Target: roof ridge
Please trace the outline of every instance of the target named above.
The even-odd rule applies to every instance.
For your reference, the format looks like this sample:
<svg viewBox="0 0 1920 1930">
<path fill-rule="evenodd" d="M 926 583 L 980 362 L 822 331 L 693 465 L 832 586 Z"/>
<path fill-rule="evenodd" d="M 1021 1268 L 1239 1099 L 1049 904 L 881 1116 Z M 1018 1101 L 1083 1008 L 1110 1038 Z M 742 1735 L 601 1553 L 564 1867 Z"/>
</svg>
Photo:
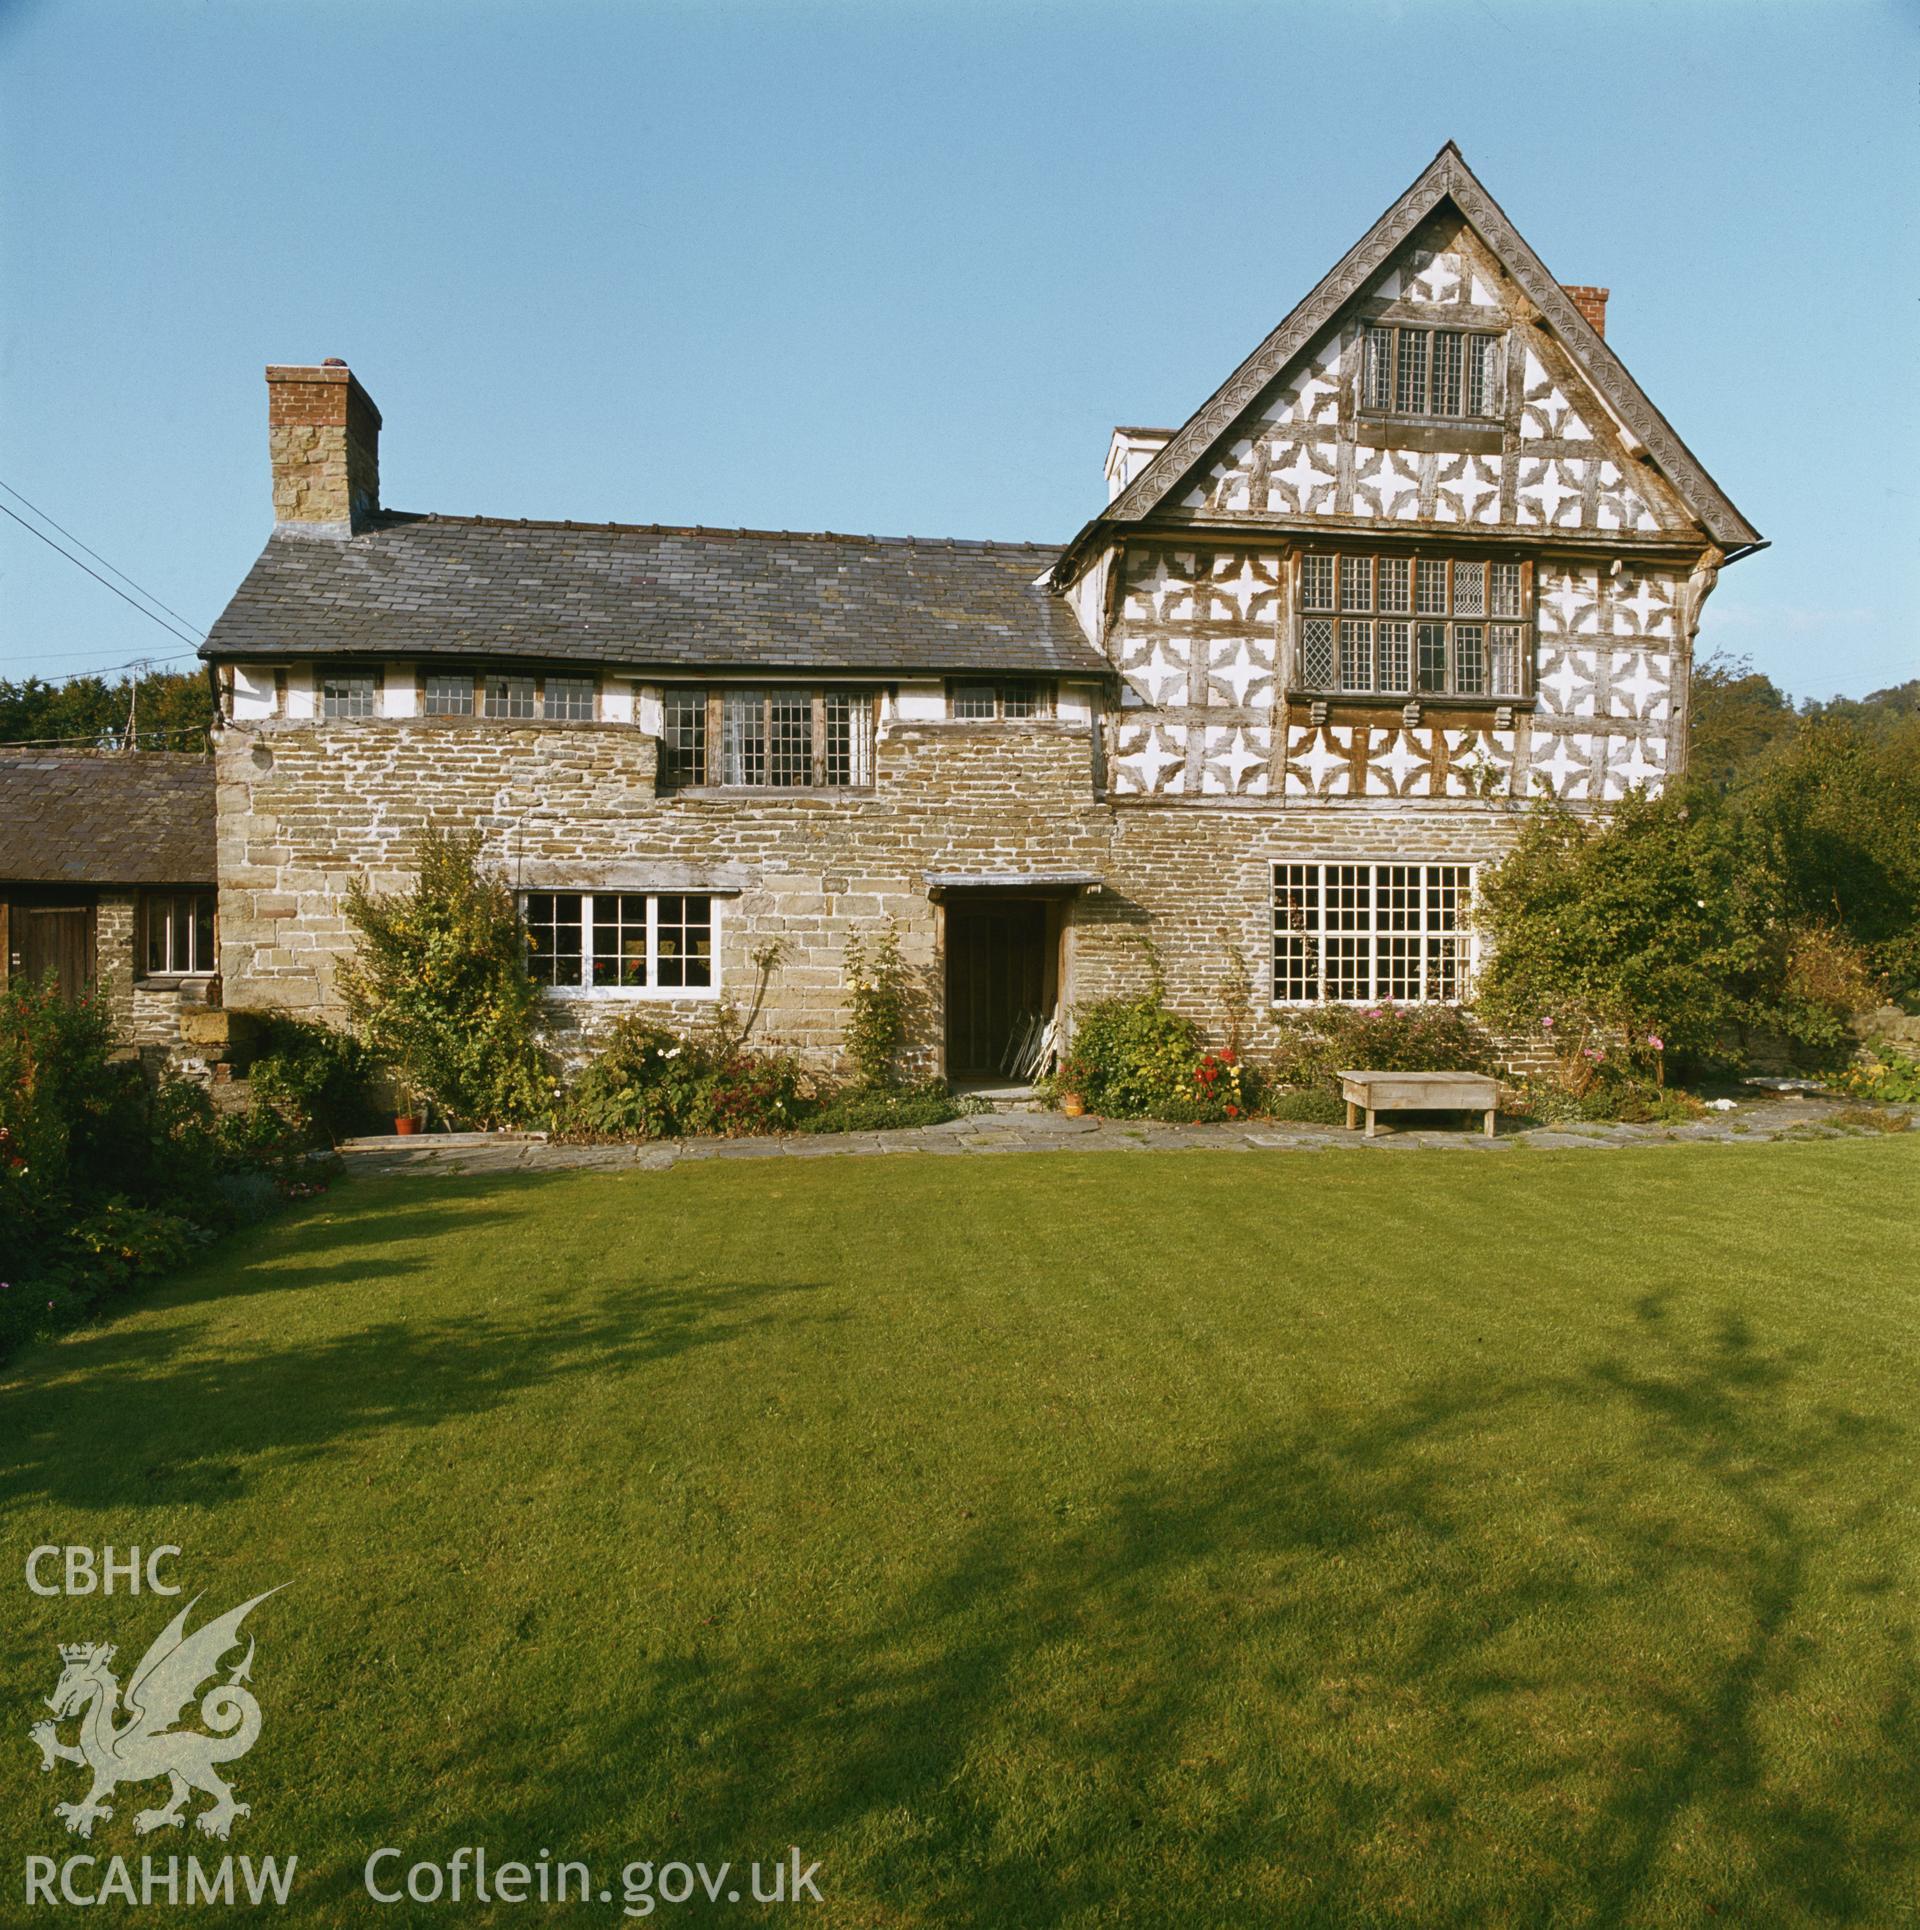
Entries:
<svg viewBox="0 0 1920 1930">
<path fill-rule="evenodd" d="M 1015 550 L 1058 555 L 1065 544 L 1030 540 L 884 535 L 832 531 L 776 530 L 745 526 L 676 525 L 653 523 L 585 522 L 572 519 L 523 518 L 478 514 L 464 515 L 384 509 L 373 519 L 371 530 L 421 523 L 514 529 L 518 528 L 660 535 L 779 540 L 975 550 Z"/>
</svg>

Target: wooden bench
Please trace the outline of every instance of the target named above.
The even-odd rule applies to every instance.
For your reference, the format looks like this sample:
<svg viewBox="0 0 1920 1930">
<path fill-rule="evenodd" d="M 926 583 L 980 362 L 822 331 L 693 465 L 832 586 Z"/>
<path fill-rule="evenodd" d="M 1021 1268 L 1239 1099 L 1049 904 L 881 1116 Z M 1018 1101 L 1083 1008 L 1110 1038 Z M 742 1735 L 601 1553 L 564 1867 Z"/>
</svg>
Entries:
<svg viewBox="0 0 1920 1930">
<path fill-rule="evenodd" d="M 1485 1137 L 1496 1136 L 1497 1084 L 1492 1076 L 1462 1072 L 1384 1072 L 1351 1070 L 1340 1073 L 1348 1130 L 1357 1126 L 1359 1113 L 1364 1110 L 1366 1136 L 1377 1136 L 1376 1113 L 1393 1110 L 1458 1110 L 1483 1112 Z"/>
</svg>

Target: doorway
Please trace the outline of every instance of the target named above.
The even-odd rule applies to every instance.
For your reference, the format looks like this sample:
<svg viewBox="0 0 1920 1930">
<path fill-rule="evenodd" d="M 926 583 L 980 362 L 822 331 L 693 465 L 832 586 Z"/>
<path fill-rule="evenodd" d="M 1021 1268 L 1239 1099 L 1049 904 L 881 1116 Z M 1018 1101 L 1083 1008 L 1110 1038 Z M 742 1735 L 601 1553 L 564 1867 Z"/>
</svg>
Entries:
<svg viewBox="0 0 1920 1930">
<path fill-rule="evenodd" d="M 953 898 L 945 907 L 946 993 L 946 1066 L 949 1079 L 1002 1077 L 1004 1061 L 1016 1034 L 1034 1014 L 1050 1012 L 1054 996 L 1054 974 L 1049 970 L 1050 903 L 1034 898 Z"/>
<path fill-rule="evenodd" d="M 37 986 L 49 971 L 55 975 L 60 995 L 72 1000 L 89 987 L 94 977 L 93 913 L 90 907 L 45 907 L 15 903 L 9 908 L 9 973 Z"/>
</svg>

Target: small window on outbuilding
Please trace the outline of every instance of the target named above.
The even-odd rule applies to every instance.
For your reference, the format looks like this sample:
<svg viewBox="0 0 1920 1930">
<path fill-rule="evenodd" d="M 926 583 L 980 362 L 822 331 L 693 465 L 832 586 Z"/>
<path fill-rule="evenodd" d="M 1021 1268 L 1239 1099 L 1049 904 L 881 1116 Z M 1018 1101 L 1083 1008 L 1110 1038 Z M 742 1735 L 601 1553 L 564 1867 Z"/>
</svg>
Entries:
<svg viewBox="0 0 1920 1930">
<path fill-rule="evenodd" d="M 142 902 L 143 944 L 142 957 L 146 977 L 209 974 L 215 970 L 215 894 L 211 892 L 148 894 Z"/>
</svg>

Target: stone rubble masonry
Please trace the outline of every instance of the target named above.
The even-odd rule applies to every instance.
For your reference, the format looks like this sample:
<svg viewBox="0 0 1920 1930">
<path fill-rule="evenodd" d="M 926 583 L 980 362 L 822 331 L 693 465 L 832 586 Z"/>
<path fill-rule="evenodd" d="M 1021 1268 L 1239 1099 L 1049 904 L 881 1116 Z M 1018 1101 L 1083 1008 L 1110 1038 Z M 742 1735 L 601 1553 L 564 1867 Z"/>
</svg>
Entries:
<svg viewBox="0 0 1920 1930">
<path fill-rule="evenodd" d="M 218 981 L 206 979 L 149 981 L 139 976 L 137 955 L 139 894 L 131 890 L 100 890 L 95 897 L 95 990 L 112 1019 L 117 1036 L 144 1056 L 158 1055 L 189 1071 L 199 1069 L 197 1055 L 183 1052 L 183 1016 L 205 1009 L 205 1000 Z"/>
<path fill-rule="evenodd" d="M 265 369 L 269 392 L 269 444 L 275 522 L 343 529 L 362 522 L 379 506 L 378 439 L 382 418 L 370 398 L 344 365 L 332 364 L 312 367 L 274 365 Z"/>
<path fill-rule="evenodd" d="M 774 795 L 655 794 L 657 740 L 628 726 L 427 718 L 228 727 L 217 745 L 220 924 L 225 1001 L 231 1009 L 282 1008 L 341 1022 L 334 967 L 354 946 L 343 903 L 352 878 L 384 891 L 408 886 L 414 840 L 429 822 L 482 833 L 484 861 L 517 886 L 639 889 L 637 871 L 672 889 L 718 888 L 720 994 L 744 1009 L 755 1001 L 755 950 L 780 941 L 751 1038 L 756 1047 L 789 1049 L 820 1071 L 843 1071 L 845 941 L 894 920 L 914 982 L 913 1057 L 919 1072 L 942 1070 L 942 907 L 929 897 L 929 873 L 1092 873 L 1107 883 L 1069 904 L 1062 946 L 1062 998 L 1069 1004 L 1146 987 L 1157 955 L 1171 1002 L 1218 1037 L 1227 1022 L 1223 990 L 1236 952 L 1253 987 L 1250 1046 L 1270 1045 L 1271 860 L 1282 859 L 1497 861 L 1518 824 L 1509 806 L 1481 801 L 1113 803 L 1095 794 L 1089 730 L 1065 723 L 891 725 L 878 733 L 872 790 Z M 708 999 L 553 1000 L 555 1044 L 577 1050 L 580 1032 L 635 1007 L 685 1030 L 713 1012 Z"/>
</svg>

